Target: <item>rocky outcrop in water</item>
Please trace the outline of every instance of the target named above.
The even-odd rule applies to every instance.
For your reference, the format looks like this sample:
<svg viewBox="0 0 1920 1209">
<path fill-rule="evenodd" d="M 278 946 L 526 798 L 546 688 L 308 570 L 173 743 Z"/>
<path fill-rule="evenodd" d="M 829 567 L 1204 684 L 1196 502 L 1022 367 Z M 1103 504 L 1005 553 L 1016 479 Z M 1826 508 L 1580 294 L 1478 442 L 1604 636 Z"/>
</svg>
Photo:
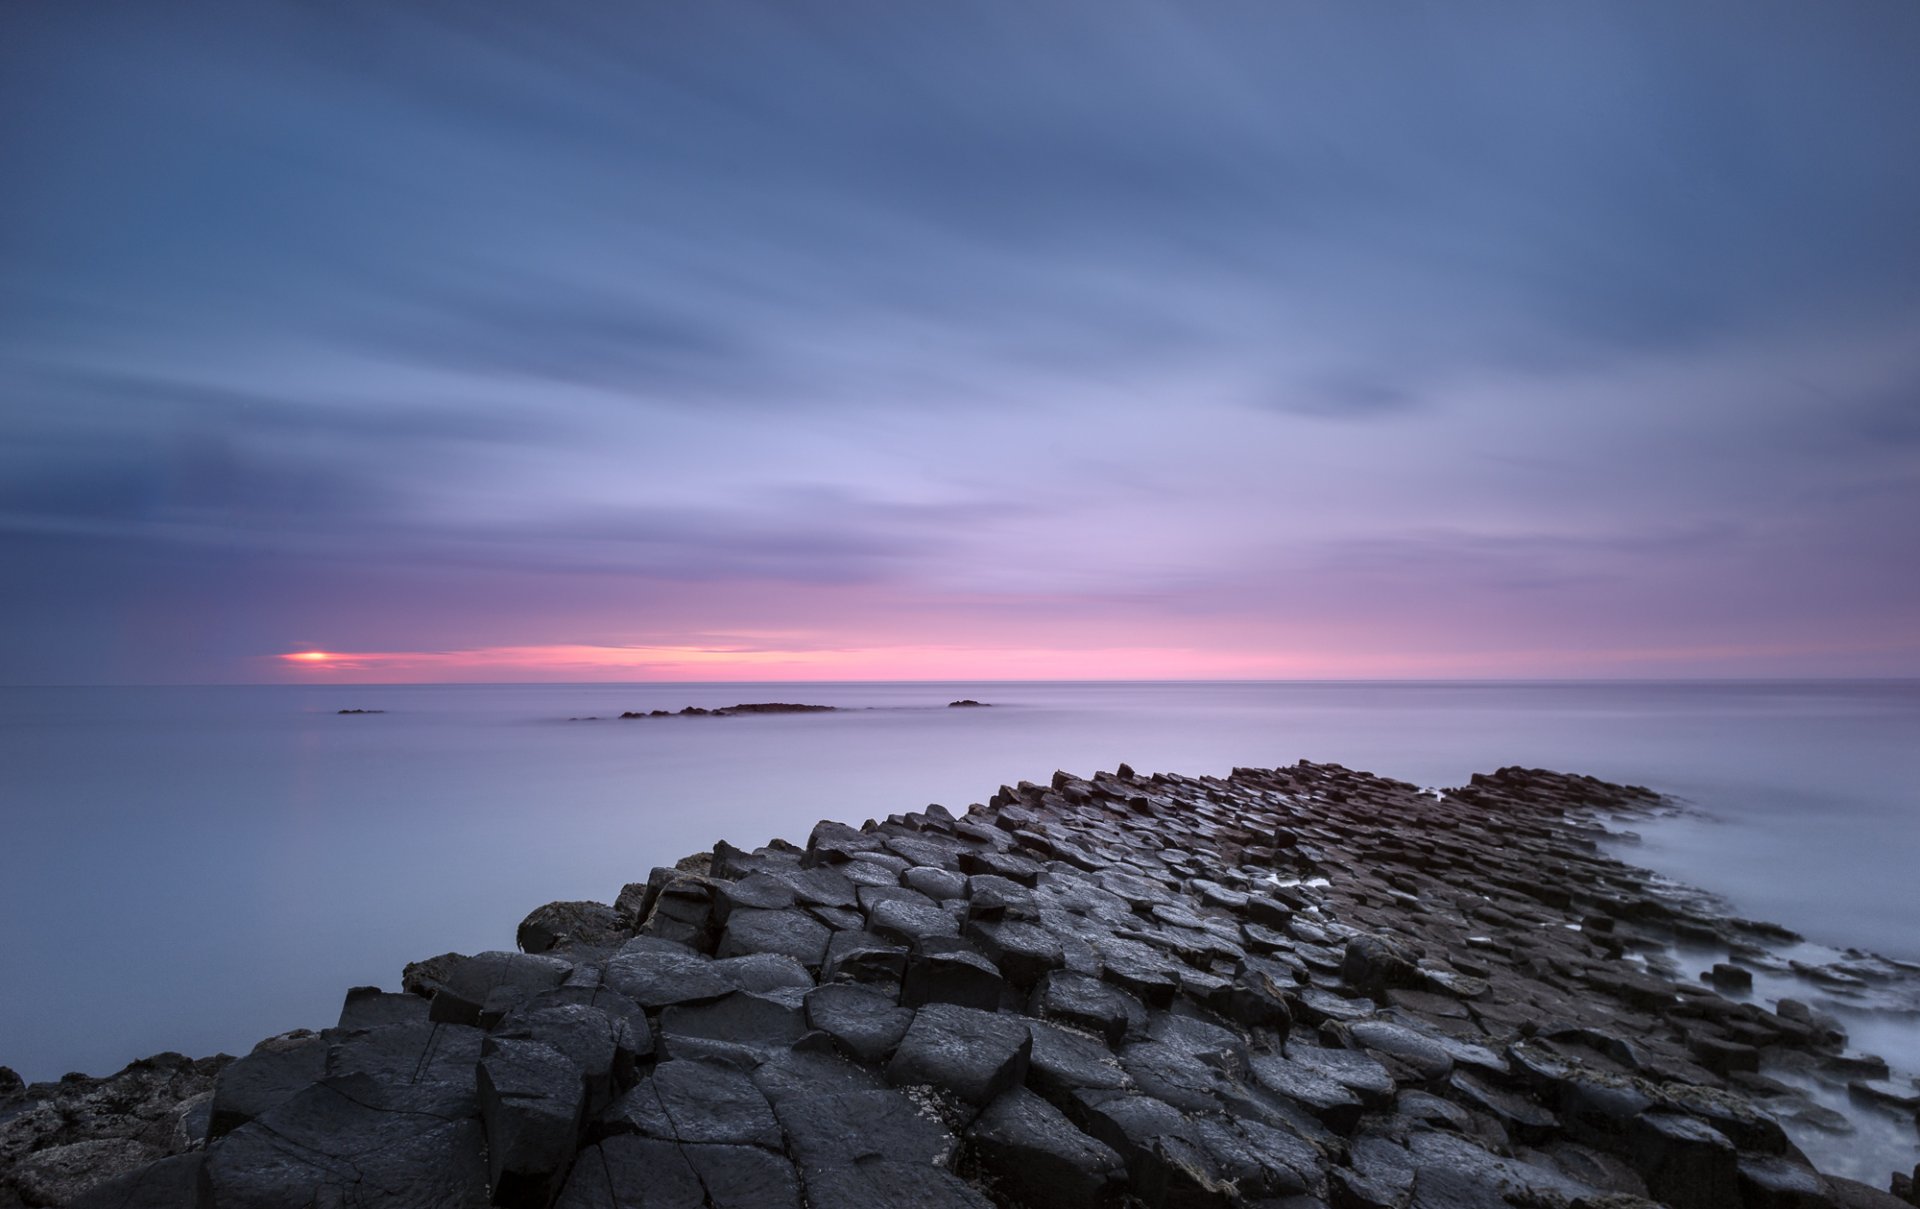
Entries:
<svg viewBox="0 0 1920 1209">
<path fill-rule="evenodd" d="M 783 703 L 743 703 L 727 707 L 709 708 L 689 706 L 675 712 L 662 709 L 647 711 L 625 711 L 618 716 L 624 720 L 675 717 L 721 717 L 741 715 L 832 712 L 840 708 L 826 705 Z"/>
<path fill-rule="evenodd" d="M 1754 1206 L 1905 1207 L 1890 1194 L 1814 1170 L 1781 1122 L 1803 1106 L 1773 1068 L 1873 1076 L 1827 1017 L 1789 999 L 1775 1011 L 1735 998 L 1737 979 L 1675 980 L 1660 956 L 1676 937 L 1720 947 L 1736 969 L 1761 960 L 1781 930 L 1710 914 L 1600 851 L 1598 819 L 1655 809 L 1648 791 L 1511 768 L 1445 793 L 1305 763 L 1211 779 L 1110 773 L 1005 789 L 960 819 L 937 807 L 856 828 L 823 821 L 803 847 L 778 842 L 751 852 L 724 844 L 626 887 L 614 904 L 549 903 L 520 926 L 520 952 L 442 955 L 407 967 L 401 993 L 354 989 L 334 1029 L 277 1037 L 224 1066 L 195 1108 L 153 1116 L 181 1124 L 157 1150 L 118 1156 L 99 1170 L 134 1167 L 71 1201 L 84 1206 L 434 1205 L 752 1207 L 1285 1206 L 1289 1209 L 1626 1209 L 1650 1200 L 1691 1209 Z M 53 1205 L 72 1193 L 23 1178 L 57 1145 L 36 1130 L 65 1111 L 40 1087 L 1 1112 L 8 1196 Z"/>
</svg>

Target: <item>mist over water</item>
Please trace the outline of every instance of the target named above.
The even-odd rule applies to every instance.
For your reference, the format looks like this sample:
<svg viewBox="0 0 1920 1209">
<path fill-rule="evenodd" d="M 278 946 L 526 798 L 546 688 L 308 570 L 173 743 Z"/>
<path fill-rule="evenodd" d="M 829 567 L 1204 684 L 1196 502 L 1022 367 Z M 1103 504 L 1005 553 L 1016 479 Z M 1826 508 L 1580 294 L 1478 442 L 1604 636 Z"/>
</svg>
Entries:
<svg viewBox="0 0 1920 1209">
<path fill-rule="evenodd" d="M 1920 961 L 1920 882 L 1912 874 L 1920 779 L 1920 685 L 1913 682 L 1647 684 L 1226 683 L 459 686 L 0 689 L 0 1060 L 33 1080 L 77 1069 L 100 1074 L 157 1050 L 242 1052 L 270 1032 L 332 1024 L 347 985 L 396 986 L 404 963 L 442 951 L 511 947 L 515 925 L 533 907 L 556 898 L 612 900 L 623 884 L 723 838 L 750 847 L 777 836 L 800 842 L 823 816 L 854 822 L 939 802 L 960 811 L 1006 782 L 1115 767 L 1211 774 L 1312 758 L 1440 787 L 1516 762 L 1641 783 L 1691 801 L 1700 814 L 1648 827 L 1626 858 L 1727 896 L 1740 913 L 1796 927 L 1812 940 Z M 614 720 L 621 711 L 776 700 L 865 708 L 818 715 Z M 993 703 L 983 711 L 946 708 L 961 697 Z"/>
</svg>

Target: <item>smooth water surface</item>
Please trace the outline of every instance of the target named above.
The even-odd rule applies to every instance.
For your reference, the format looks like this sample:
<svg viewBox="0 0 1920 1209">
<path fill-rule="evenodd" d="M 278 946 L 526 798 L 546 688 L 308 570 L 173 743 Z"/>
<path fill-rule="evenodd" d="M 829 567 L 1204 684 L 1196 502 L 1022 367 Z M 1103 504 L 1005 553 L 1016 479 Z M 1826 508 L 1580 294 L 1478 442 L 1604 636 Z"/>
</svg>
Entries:
<svg viewBox="0 0 1920 1209">
<path fill-rule="evenodd" d="M 1006 782 L 1115 767 L 1216 774 L 1310 757 L 1437 787 L 1513 762 L 1642 783 L 1691 799 L 1707 816 L 1654 826 L 1635 850 L 1639 862 L 1728 895 L 1743 914 L 1785 922 L 1819 940 L 1920 960 L 1920 880 L 1913 876 L 1920 752 L 1920 685 L 1908 682 L 1794 684 L 1463 684 L 1281 683 L 15 688 L 0 690 L 0 1061 L 37 1080 L 75 1069 L 101 1074 L 156 1050 L 241 1052 L 274 1031 L 330 1025 L 349 984 L 396 986 L 403 963 L 439 952 L 511 947 L 517 921 L 549 899 L 613 899 L 623 884 L 723 838 L 750 847 L 777 836 L 801 842 L 819 817 L 858 821 L 940 802 L 960 811 Z M 570 717 L 770 699 L 868 708 L 832 714 L 585 722 Z M 946 709 L 963 696 L 994 703 L 989 710 Z"/>
</svg>

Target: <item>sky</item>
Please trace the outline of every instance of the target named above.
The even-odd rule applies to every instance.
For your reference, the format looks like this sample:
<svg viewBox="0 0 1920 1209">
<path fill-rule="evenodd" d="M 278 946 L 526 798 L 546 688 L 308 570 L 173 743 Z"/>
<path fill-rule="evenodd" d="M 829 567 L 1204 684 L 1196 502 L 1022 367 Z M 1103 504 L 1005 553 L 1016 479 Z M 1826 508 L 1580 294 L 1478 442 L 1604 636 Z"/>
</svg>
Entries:
<svg viewBox="0 0 1920 1209">
<path fill-rule="evenodd" d="M 0 5 L 0 684 L 599 680 L 1920 676 L 1920 8 L 1904 0 L 1587 5 L 1113 0 L 444 3 L 353 0 L 177 5 L 80 1 Z"/>
</svg>

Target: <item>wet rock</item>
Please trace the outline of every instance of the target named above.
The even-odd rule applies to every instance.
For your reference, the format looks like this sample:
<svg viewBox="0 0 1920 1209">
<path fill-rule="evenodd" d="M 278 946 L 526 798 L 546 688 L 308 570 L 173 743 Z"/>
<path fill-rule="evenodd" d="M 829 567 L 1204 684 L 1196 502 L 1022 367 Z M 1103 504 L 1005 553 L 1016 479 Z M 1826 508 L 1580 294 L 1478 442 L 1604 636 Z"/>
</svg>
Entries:
<svg viewBox="0 0 1920 1209">
<path fill-rule="evenodd" d="M 480 1030 L 467 1026 L 418 1022 L 388 1026 L 339 1038 L 325 1052 L 325 1074 L 331 1078 L 365 1077 L 376 1090 L 374 1104 L 392 1111 L 425 1113 L 447 1117 L 469 1116 L 477 1111 L 475 1065 L 480 1059 L 485 1038 Z"/>
<path fill-rule="evenodd" d="M 964 875 L 949 869 L 922 866 L 910 869 L 902 876 L 902 884 L 936 901 L 945 901 L 964 898 L 967 879 Z"/>
<path fill-rule="evenodd" d="M 267 1039 L 256 1046 L 252 1052 L 228 1065 L 216 1079 L 209 1122 L 209 1136 L 220 1137 L 281 1104 L 326 1074 L 329 1041 L 322 1035 L 303 1031 Z"/>
<path fill-rule="evenodd" d="M 351 1204 L 368 1188 L 380 1188 L 382 1203 L 479 1209 L 489 1203 L 487 1164 L 482 1160 L 483 1138 L 479 1120 L 381 1109 L 377 1085 L 364 1074 L 321 1080 L 231 1133 L 207 1151 L 205 1176 L 213 1203 L 223 1209 L 282 1209 L 287 1205 Z"/>
<path fill-rule="evenodd" d="M 1056 970 L 1045 974 L 1034 988 L 1029 1003 L 1029 1010 L 1033 1015 L 1066 1023 L 1100 1034 L 1111 1045 L 1117 1045 L 1129 1035 L 1144 1032 L 1148 1012 L 1139 1000 L 1115 986 L 1096 978 L 1070 971 Z"/>
<path fill-rule="evenodd" d="M 822 970 L 822 981 L 845 980 L 861 982 L 898 982 L 905 977 L 908 963 L 908 947 L 902 944 L 868 932 L 840 931 L 831 936 Z"/>
<path fill-rule="evenodd" d="M 1740 1204 L 1747 1209 L 1823 1209 L 1831 1204 L 1826 1182 L 1811 1169 L 1780 1157 L 1757 1155 L 1740 1155 L 1736 1171 Z"/>
<path fill-rule="evenodd" d="M 1024 1081 L 1032 1048 L 1031 1032 L 1021 1018 L 946 1003 L 931 1003 L 919 1008 L 886 1069 L 887 1081 L 896 1085 L 932 1084 L 972 1104 L 984 1105 L 1003 1091 Z"/>
<path fill-rule="evenodd" d="M 1036 1094 L 1015 1086 L 994 1099 L 965 1134 L 968 1151 L 1001 1192 L 1029 1205 L 1094 1208 L 1118 1196 L 1126 1172 L 1118 1154 L 1075 1128 L 1065 1115 Z"/>
<path fill-rule="evenodd" d="M 629 1132 L 656 1139 L 691 1144 L 740 1145 L 779 1150 L 783 1136 L 768 1100 L 748 1074 L 726 1062 L 699 1060 L 674 1060 L 660 1063 L 649 1077 L 636 1084 L 596 1121 L 596 1132 Z"/>
<path fill-rule="evenodd" d="M 81 1166 L 89 1180 L 86 1185 L 73 1191 L 36 1187 L 16 1177 L 24 1195 L 45 1204 L 65 1204 L 71 1209 L 170 1209 L 205 1204 L 211 1194 L 206 1177 L 204 1152 L 173 1155 L 154 1162 L 140 1162 L 119 1175 L 110 1174 L 119 1164 L 101 1161 L 98 1155 L 89 1155 Z"/>
<path fill-rule="evenodd" d="M 1727 963 L 1715 963 L 1708 973 L 1707 978 L 1716 988 L 1743 991 L 1752 990 L 1752 973 L 1743 967 Z"/>
<path fill-rule="evenodd" d="M 416 995 L 387 993 L 375 986 L 349 988 L 337 1024 L 340 1030 L 360 1030 L 398 1023 L 423 1022 L 429 1017 L 429 1000 Z"/>
<path fill-rule="evenodd" d="M 1423 977 L 1417 966 L 1417 953 L 1406 945 L 1386 936 L 1362 935 L 1347 941 L 1340 972 L 1344 982 L 1364 995 L 1377 996 L 1392 988 L 1414 988 L 1422 985 Z"/>
<path fill-rule="evenodd" d="M 1640 1116 L 1631 1132 L 1630 1161 L 1644 1178 L 1654 1198 L 1676 1205 L 1706 1209 L 1734 1209 L 1741 1204 L 1736 1151 L 1730 1140 L 1703 1122 L 1681 1115 L 1652 1112 Z"/>
<path fill-rule="evenodd" d="M 894 1052 L 914 1017 L 913 1009 L 899 1006 L 892 996 L 852 984 L 821 986 L 807 995 L 805 1005 L 806 1019 L 809 1026 L 829 1034 L 840 1048 L 855 1060 L 869 1064 L 883 1063 Z"/>
<path fill-rule="evenodd" d="M 815 827 L 808 840 L 802 862 L 803 866 L 810 867 L 845 863 L 860 853 L 881 851 L 882 842 L 879 838 L 839 823 L 823 820 Z"/>
<path fill-rule="evenodd" d="M 926 1004 L 944 1003 L 991 1011 L 999 1007 L 1005 983 L 997 967 L 983 956 L 969 950 L 956 948 L 915 952 L 909 957 L 900 1001 L 903 1006 L 916 1007 Z"/>
<path fill-rule="evenodd" d="M 1258 1086 L 1301 1106 L 1340 1133 L 1349 1132 L 1358 1121 L 1362 1110 L 1361 1100 L 1351 1089 L 1322 1073 L 1280 1056 L 1262 1055 L 1252 1059 L 1251 1074 Z"/>
<path fill-rule="evenodd" d="M 607 1139 L 582 1151 L 555 1203 L 556 1209 L 629 1209 L 634 1206 L 663 1209 L 708 1209 L 706 1190 L 677 1144 L 627 1134 Z"/>
<path fill-rule="evenodd" d="M 1094 1037 L 1040 1021 L 1030 1021 L 1028 1025 L 1032 1043 L 1026 1080 L 1033 1089 L 1063 1110 L 1073 1103 L 1074 1092 L 1084 1090 L 1123 1090 L 1133 1087 L 1132 1080 L 1109 1049 Z"/>
<path fill-rule="evenodd" d="M 617 947 L 630 935 L 627 922 L 614 907 L 601 903 L 587 901 L 550 902 L 529 914 L 517 928 L 516 941 L 523 953 L 540 954 L 560 947 Z"/>
<path fill-rule="evenodd" d="M 651 1032 L 636 1032 L 636 1026 L 627 1018 L 586 1005 L 574 1003 L 519 1010 L 509 1015 L 495 1031 L 496 1037 L 537 1041 L 560 1051 L 578 1067 L 587 1092 L 587 1113 L 597 1112 L 612 1099 L 616 1091 L 633 1083 L 638 1060 L 653 1050 Z M 643 1030 L 646 1026 L 643 1018 L 638 1027 Z"/>
<path fill-rule="evenodd" d="M 1065 964 L 1064 947 L 1050 932 L 1037 924 L 1015 919 L 1004 919 L 997 921 L 976 920 L 967 926 L 966 935 L 999 970 L 1009 984 L 1018 989 L 1032 988 L 1041 978 Z"/>
<path fill-rule="evenodd" d="M 929 938 L 959 936 L 960 924 L 951 913 L 937 906 L 896 900 L 879 901 L 866 915 L 868 930 L 880 936 L 911 945 Z"/>
<path fill-rule="evenodd" d="M 711 1056 L 730 1052 L 754 1056 L 794 1045 L 808 1030 L 798 994 L 766 995 L 737 991 L 708 1002 L 671 1005 L 662 1012 L 659 1026 L 661 1051 L 670 1058 Z"/>
<path fill-rule="evenodd" d="M 721 958 L 768 953 L 789 956 L 810 970 L 819 970 L 826 958 L 831 930 L 805 912 L 793 909 L 777 910 L 742 908 L 728 914 L 716 953 Z"/>
<path fill-rule="evenodd" d="M 547 956 L 495 951 L 483 953 L 454 963 L 431 1001 L 429 1017 L 436 1022 L 490 1027 L 508 1011 L 539 993 L 561 985 L 573 968 L 571 963 Z"/>
<path fill-rule="evenodd" d="M 529 1040 L 491 1039 L 478 1066 L 478 1090 L 480 1117 L 486 1137 L 488 1178 L 496 1205 L 545 1207 L 558 1192 L 580 1143 L 586 1105 L 580 1069 L 563 1053 L 544 1043 Z"/>
</svg>

